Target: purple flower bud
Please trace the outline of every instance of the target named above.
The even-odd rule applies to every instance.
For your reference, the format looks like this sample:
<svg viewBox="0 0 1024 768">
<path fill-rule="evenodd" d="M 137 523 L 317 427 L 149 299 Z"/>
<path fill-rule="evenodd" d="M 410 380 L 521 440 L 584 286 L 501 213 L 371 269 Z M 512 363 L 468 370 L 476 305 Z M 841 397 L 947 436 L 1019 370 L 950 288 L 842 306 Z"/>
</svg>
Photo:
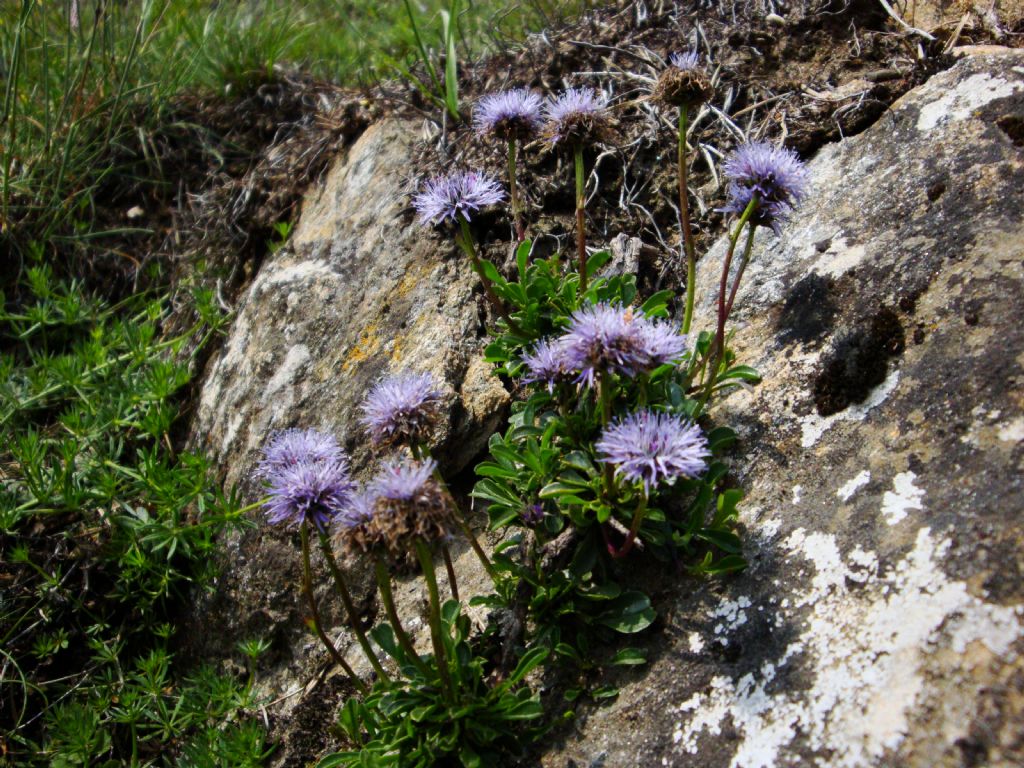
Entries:
<svg viewBox="0 0 1024 768">
<path fill-rule="evenodd" d="M 302 462 L 293 465 L 280 467 L 268 473 L 267 478 L 269 498 L 265 505 L 268 522 L 297 528 L 305 522 L 323 531 L 328 522 L 342 512 L 348 504 L 355 487 L 348 474 L 346 461 L 330 461 Z"/>
<path fill-rule="evenodd" d="M 430 373 L 408 373 L 385 378 L 374 386 L 361 405 L 363 415 L 361 420 L 373 441 L 385 447 L 402 444 L 412 446 L 426 442 L 439 419 L 442 394 Z"/>
<path fill-rule="evenodd" d="M 547 139 L 553 144 L 583 141 L 599 138 L 606 132 L 610 123 L 610 115 L 605 96 L 589 88 L 574 89 L 570 88 L 548 103 L 545 109 L 546 124 L 545 131 Z"/>
<path fill-rule="evenodd" d="M 425 225 L 441 223 L 447 219 L 454 221 L 461 217 L 468 221 L 471 213 L 475 213 L 481 209 L 502 202 L 506 197 L 498 182 L 479 172 L 466 172 L 436 177 L 426 182 L 422 191 L 413 198 L 413 205 L 419 215 L 420 222 Z"/>
<path fill-rule="evenodd" d="M 528 526 L 535 526 L 543 522 L 544 516 L 544 510 L 542 504 L 534 504 L 524 507 L 520 513 L 520 517 L 523 523 Z"/>
<path fill-rule="evenodd" d="M 264 450 L 264 455 L 256 470 L 257 477 L 268 478 L 272 474 L 284 468 L 303 463 L 332 462 L 344 462 L 344 454 L 336 439 L 331 435 L 316 430 L 288 429 L 274 434 Z"/>
<path fill-rule="evenodd" d="M 596 445 L 600 461 L 616 465 L 615 473 L 632 482 L 641 482 L 647 495 L 662 481 L 671 484 L 681 477 L 691 478 L 699 476 L 706 470 L 706 460 L 710 455 L 706 438 L 698 426 L 671 414 L 643 410 L 632 414 L 606 427 Z"/>
<path fill-rule="evenodd" d="M 549 392 L 553 392 L 556 385 L 569 377 L 570 369 L 564 341 L 560 338 L 547 338 L 537 343 L 532 352 L 523 354 L 522 361 L 527 367 L 527 373 L 523 377 L 524 383 L 546 383 Z"/>
<path fill-rule="evenodd" d="M 727 205 L 721 210 L 741 215 L 757 194 L 758 205 L 750 219 L 754 224 L 771 227 L 778 234 L 782 222 L 805 195 L 809 176 L 805 165 L 794 151 L 786 148 L 776 148 L 765 142 L 741 145 L 725 163 L 724 170 L 730 180 Z"/>
<path fill-rule="evenodd" d="M 506 140 L 527 140 L 537 133 L 542 123 L 541 113 L 543 101 L 540 96 L 524 88 L 519 88 L 481 97 L 478 103 L 474 115 L 474 125 L 478 133 L 482 135 L 490 134 Z"/>
</svg>

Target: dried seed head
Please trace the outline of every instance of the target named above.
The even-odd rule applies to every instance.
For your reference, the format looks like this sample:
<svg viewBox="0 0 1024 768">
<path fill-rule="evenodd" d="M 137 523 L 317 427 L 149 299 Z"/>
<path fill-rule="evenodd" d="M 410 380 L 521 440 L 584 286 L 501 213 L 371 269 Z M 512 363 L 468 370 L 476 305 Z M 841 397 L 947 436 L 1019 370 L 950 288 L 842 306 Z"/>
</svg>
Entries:
<svg viewBox="0 0 1024 768">
<path fill-rule="evenodd" d="M 699 59 L 695 52 L 671 54 L 670 64 L 661 74 L 651 95 L 653 100 L 667 106 L 684 107 L 696 107 L 708 100 L 713 94 L 713 87 L 707 74 L 699 64 Z"/>
</svg>

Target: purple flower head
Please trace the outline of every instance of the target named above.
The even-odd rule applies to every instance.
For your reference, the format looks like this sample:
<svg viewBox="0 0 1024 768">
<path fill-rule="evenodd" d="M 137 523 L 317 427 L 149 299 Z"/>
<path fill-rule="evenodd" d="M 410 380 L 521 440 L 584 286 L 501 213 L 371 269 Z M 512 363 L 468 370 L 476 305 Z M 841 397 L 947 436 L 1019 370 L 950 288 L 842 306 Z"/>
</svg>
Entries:
<svg viewBox="0 0 1024 768">
<path fill-rule="evenodd" d="M 670 323 L 650 319 L 632 308 L 605 303 L 599 303 L 576 311 L 571 317 L 568 331 L 560 340 L 568 369 L 579 372 L 578 380 L 593 389 L 597 373 L 605 370 L 628 376 L 650 371 L 663 364 L 676 362 L 687 349 L 687 340 Z"/>
<path fill-rule="evenodd" d="M 605 428 L 595 447 L 599 453 L 599 461 L 616 465 L 615 473 L 624 477 L 629 481 L 642 483 L 647 494 L 661 482 L 672 484 L 680 477 L 692 478 L 701 475 L 706 470 L 706 458 L 710 456 L 705 436 L 698 426 L 671 414 L 642 410 L 617 421 Z"/>
<path fill-rule="evenodd" d="M 461 217 L 468 221 L 471 213 L 504 200 L 505 194 L 498 182 L 479 172 L 462 172 L 444 176 L 435 177 L 425 183 L 422 191 L 413 198 L 413 205 L 419 215 L 420 222 L 425 225 L 442 223 L 447 219 L 454 221 Z"/>
<path fill-rule="evenodd" d="M 391 501 L 411 501 L 424 492 L 432 479 L 433 473 L 437 467 L 437 462 L 431 459 L 421 462 L 413 462 L 398 460 L 387 462 L 371 483 L 370 490 L 377 497 Z"/>
<path fill-rule="evenodd" d="M 350 496 L 348 502 L 336 519 L 336 523 L 343 529 L 350 529 L 371 522 L 374 517 L 377 500 L 377 495 L 366 490 L 360 490 Z"/>
<path fill-rule="evenodd" d="M 696 51 L 682 52 L 684 53 L 677 52 L 669 55 L 669 62 L 672 67 L 682 71 L 690 71 L 699 68 L 699 57 Z"/>
<path fill-rule="evenodd" d="M 301 463 L 334 462 L 345 463 L 345 455 L 334 437 L 316 430 L 288 429 L 274 434 L 264 449 L 264 455 L 256 470 L 258 476 L 266 479 L 279 470 Z"/>
<path fill-rule="evenodd" d="M 478 133 L 482 135 L 491 134 L 507 140 L 517 139 L 522 140 L 531 138 L 539 129 L 542 123 L 541 113 L 543 104 L 541 97 L 525 88 L 519 88 L 485 96 L 480 99 L 474 113 L 474 125 Z"/>
<path fill-rule="evenodd" d="M 548 140 L 553 144 L 582 141 L 600 136 L 606 131 L 611 119 L 605 96 L 589 88 L 574 89 L 570 88 L 548 103 L 545 109 L 547 124 L 545 131 Z"/>
<path fill-rule="evenodd" d="M 294 527 L 309 523 L 322 532 L 328 522 L 342 512 L 348 504 L 355 487 L 348 474 L 346 463 L 342 461 L 317 461 L 313 462 L 302 462 L 278 468 L 267 475 L 269 498 L 265 505 L 268 522 Z"/>
<path fill-rule="evenodd" d="M 793 208 L 805 195 L 808 182 L 808 170 L 795 152 L 786 148 L 776 148 L 765 142 L 741 145 L 725 163 L 724 170 L 730 181 L 727 205 L 721 210 L 741 215 L 756 194 L 759 202 L 750 220 L 755 224 L 771 227 L 777 234 L 781 223 Z"/>
<path fill-rule="evenodd" d="M 426 441 L 439 418 L 442 394 L 430 373 L 408 373 L 385 378 L 376 384 L 364 400 L 361 407 L 363 414 L 361 421 L 375 442 L 388 446 L 399 444 L 415 445 Z"/>
<path fill-rule="evenodd" d="M 568 378 L 569 370 L 565 344 L 561 338 L 546 338 L 537 343 L 532 352 L 524 354 L 521 359 L 528 369 L 523 378 L 524 383 L 545 383 L 549 392 L 553 392 L 555 385 Z"/>
</svg>

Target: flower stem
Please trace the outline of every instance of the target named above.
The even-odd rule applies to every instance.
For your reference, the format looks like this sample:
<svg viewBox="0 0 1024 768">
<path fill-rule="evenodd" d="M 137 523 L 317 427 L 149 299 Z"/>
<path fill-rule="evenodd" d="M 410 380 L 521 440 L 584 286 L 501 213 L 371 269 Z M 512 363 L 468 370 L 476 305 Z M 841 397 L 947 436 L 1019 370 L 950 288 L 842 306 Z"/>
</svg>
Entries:
<svg viewBox="0 0 1024 768">
<path fill-rule="evenodd" d="M 369 691 L 366 686 L 342 656 L 324 631 L 312 587 L 308 523 L 304 521 L 300 528 L 303 570 L 303 590 L 308 601 L 314 625 L 315 632 L 334 660 L 352 680 L 356 688 L 365 696 Z"/>
<path fill-rule="evenodd" d="M 350 625 L 368 661 L 380 679 L 390 684 L 390 678 L 384 669 L 379 659 L 373 650 L 360 624 L 350 592 L 325 534 L 320 533 L 319 541 L 337 590 L 342 601 L 349 618 Z"/>
<path fill-rule="evenodd" d="M 609 550 L 612 557 L 617 559 L 623 557 L 629 553 L 634 545 L 646 511 L 647 501 L 647 495 L 645 491 L 641 496 L 640 501 L 635 511 L 629 531 L 623 545 L 617 549 L 610 546 Z"/>
<path fill-rule="evenodd" d="M 678 138 L 678 173 L 679 203 L 683 244 L 687 262 L 687 289 L 685 310 L 682 331 L 683 335 L 689 333 L 692 321 L 695 293 L 696 262 L 695 245 L 692 231 L 688 201 L 688 178 L 687 149 L 688 106 L 684 105 L 679 107 Z"/>
<path fill-rule="evenodd" d="M 517 143 L 515 138 L 510 138 L 508 142 L 508 170 L 510 194 L 510 200 L 513 216 L 514 224 L 517 240 L 517 244 L 522 243 L 525 238 L 525 231 L 522 220 L 522 213 L 516 180 Z"/>
<path fill-rule="evenodd" d="M 736 296 L 739 285 L 749 261 L 751 253 L 756 228 L 752 226 L 748 228 L 747 237 L 739 266 L 735 280 L 731 288 L 725 310 L 725 314 L 726 320 L 730 316 Z"/>
<path fill-rule="evenodd" d="M 607 427 L 611 420 L 611 386 L 608 380 L 609 374 L 604 370 L 600 370 L 598 376 L 599 399 L 601 411 L 602 427 Z M 617 496 L 614 475 L 614 470 L 611 464 L 606 462 L 602 464 L 602 473 L 607 496 L 610 501 L 614 501 Z"/>
<path fill-rule="evenodd" d="M 716 380 L 718 367 L 724 358 L 725 348 L 725 326 L 727 317 L 726 308 L 726 290 L 732 261 L 740 234 L 759 205 L 759 197 L 755 194 L 743 212 L 730 238 L 727 253 L 724 261 L 719 290 L 718 319 L 717 331 L 708 352 L 707 382 L 704 395 L 701 402 L 701 410 L 709 400 Z M 750 224 L 752 230 L 755 225 Z"/>
<path fill-rule="evenodd" d="M 443 635 L 440 609 L 439 592 L 431 554 L 425 543 L 417 538 L 415 545 L 417 556 L 423 570 L 425 580 L 428 588 L 429 600 L 429 617 L 435 661 L 440 677 L 445 698 L 450 704 L 453 700 L 453 690 L 448 668 Z"/>
<path fill-rule="evenodd" d="M 468 222 L 465 218 L 460 217 L 461 237 L 456 238 L 471 262 L 481 281 L 486 297 L 496 311 L 505 321 L 513 332 L 521 336 L 525 335 L 522 330 L 511 318 L 504 304 L 496 294 L 490 281 L 476 252 Z"/>
<path fill-rule="evenodd" d="M 433 475 L 435 479 L 448 496 L 452 511 L 452 517 L 464 535 L 486 571 L 493 582 L 497 583 L 498 579 L 497 573 L 472 530 L 462 516 L 455 500 L 447 486 L 439 469 L 435 468 Z M 415 459 L 420 460 L 424 457 L 430 458 L 429 449 L 424 445 L 419 446 L 413 445 L 411 449 Z M 453 596 L 457 599 L 453 570 L 448 572 L 452 578 Z"/>
<path fill-rule="evenodd" d="M 460 600 L 454 567 L 448 546 L 444 543 L 442 546 L 442 552 L 446 570 L 448 577 L 452 598 L 457 601 Z"/>
<path fill-rule="evenodd" d="M 430 678 L 430 670 L 417 653 L 411 640 L 402 625 L 395 607 L 388 570 L 383 560 L 378 557 L 375 562 L 375 575 L 385 613 L 394 631 L 397 642 L 411 662 L 415 664 L 424 677 Z"/>
<path fill-rule="evenodd" d="M 585 184 L 583 150 L 582 142 L 576 142 L 574 146 L 574 155 L 576 198 L 577 258 L 578 256 L 579 286 L 579 295 L 585 294 L 587 288 L 585 222 Z"/>
</svg>

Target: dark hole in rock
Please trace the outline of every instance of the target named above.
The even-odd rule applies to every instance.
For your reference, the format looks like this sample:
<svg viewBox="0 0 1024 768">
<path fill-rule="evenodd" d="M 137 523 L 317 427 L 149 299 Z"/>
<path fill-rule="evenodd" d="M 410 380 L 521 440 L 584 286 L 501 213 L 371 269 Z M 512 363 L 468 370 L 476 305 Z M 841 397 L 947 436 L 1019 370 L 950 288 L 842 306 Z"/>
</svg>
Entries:
<svg viewBox="0 0 1024 768">
<path fill-rule="evenodd" d="M 895 312 L 887 308 L 882 308 L 864 325 L 838 341 L 833 352 L 829 355 L 815 380 L 813 390 L 814 400 L 818 413 L 823 416 L 834 414 L 855 403 L 863 402 L 874 388 L 883 382 L 887 374 L 889 358 L 901 353 L 905 346 L 904 330 Z"/>
<path fill-rule="evenodd" d="M 934 202 L 946 192 L 946 183 L 940 180 L 929 185 L 926 191 L 927 197 L 930 202 Z"/>
<path fill-rule="evenodd" d="M 1024 116 L 1018 115 L 1005 115 L 997 120 L 997 125 L 1010 139 L 1013 144 L 1018 147 L 1024 147 Z"/>
<path fill-rule="evenodd" d="M 818 340 L 832 329 L 837 307 L 831 295 L 832 280 L 812 272 L 797 283 L 790 292 L 786 300 L 776 326 L 780 332 L 779 340 L 784 343 L 790 343 L 794 341 L 807 342 Z"/>
<path fill-rule="evenodd" d="M 973 768 L 985 764 L 988 759 L 989 748 L 977 738 L 968 736 L 959 739 L 955 742 L 955 746 L 959 748 L 962 756 L 963 764 L 966 768 Z"/>
</svg>

